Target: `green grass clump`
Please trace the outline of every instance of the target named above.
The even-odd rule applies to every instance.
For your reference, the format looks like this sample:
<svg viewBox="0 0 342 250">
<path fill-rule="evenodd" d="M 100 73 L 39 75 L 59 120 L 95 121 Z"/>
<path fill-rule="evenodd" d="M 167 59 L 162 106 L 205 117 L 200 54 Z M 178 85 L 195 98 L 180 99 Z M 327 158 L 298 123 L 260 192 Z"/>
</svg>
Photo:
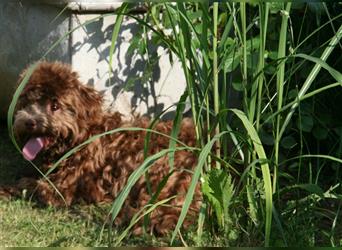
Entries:
<svg viewBox="0 0 342 250">
<path fill-rule="evenodd" d="M 39 247 L 74 246 L 104 246 L 106 241 L 99 239 L 100 232 L 102 228 L 101 224 L 97 224 L 88 218 L 79 214 L 70 211 L 58 210 L 51 208 L 40 209 L 32 207 L 33 204 L 20 200 L 14 201 L 0 201 L 0 241 L 2 247 L 17 247 L 22 246 Z"/>
</svg>

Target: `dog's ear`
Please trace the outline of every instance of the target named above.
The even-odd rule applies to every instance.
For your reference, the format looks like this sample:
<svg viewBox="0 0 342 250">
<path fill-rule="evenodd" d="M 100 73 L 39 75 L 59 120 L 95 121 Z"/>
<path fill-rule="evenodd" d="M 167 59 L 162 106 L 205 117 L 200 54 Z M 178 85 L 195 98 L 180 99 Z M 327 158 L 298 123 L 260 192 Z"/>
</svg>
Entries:
<svg viewBox="0 0 342 250">
<path fill-rule="evenodd" d="M 90 119 L 91 120 L 96 119 L 96 117 L 102 116 L 102 109 L 103 97 L 94 89 L 86 86 L 82 84 L 78 84 L 78 92 L 80 96 L 81 101 L 80 105 L 83 105 L 83 107 L 79 107 L 84 111 L 84 115 L 86 119 Z"/>
</svg>

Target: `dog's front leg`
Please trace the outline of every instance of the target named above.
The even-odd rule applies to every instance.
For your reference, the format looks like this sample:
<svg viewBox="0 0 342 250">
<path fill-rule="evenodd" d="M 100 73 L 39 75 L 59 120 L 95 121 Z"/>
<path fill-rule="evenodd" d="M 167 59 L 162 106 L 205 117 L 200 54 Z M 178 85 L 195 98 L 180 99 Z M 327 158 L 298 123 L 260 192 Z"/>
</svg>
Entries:
<svg viewBox="0 0 342 250">
<path fill-rule="evenodd" d="M 0 198 L 4 198 L 9 199 L 13 197 L 28 197 L 32 194 L 35 189 L 37 185 L 37 180 L 33 178 L 30 178 L 24 177 L 20 179 L 17 183 L 8 185 L 1 185 L 0 188 Z"/>
</svg>

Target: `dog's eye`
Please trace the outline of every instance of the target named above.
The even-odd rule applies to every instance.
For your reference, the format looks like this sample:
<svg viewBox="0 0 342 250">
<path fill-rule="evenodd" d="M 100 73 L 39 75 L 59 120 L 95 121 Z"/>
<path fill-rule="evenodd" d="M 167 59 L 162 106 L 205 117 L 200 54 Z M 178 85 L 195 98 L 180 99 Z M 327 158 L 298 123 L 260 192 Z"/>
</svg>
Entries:
<svg viewBox="0 0 342 250">
<path fill-rule="evenodd" d="M 51 108 L 52 111 L 57 111 L 59 109 L 59 105 L 58 101 L 54 99 L 53 101 L 52 99 Z"/>
</svg>

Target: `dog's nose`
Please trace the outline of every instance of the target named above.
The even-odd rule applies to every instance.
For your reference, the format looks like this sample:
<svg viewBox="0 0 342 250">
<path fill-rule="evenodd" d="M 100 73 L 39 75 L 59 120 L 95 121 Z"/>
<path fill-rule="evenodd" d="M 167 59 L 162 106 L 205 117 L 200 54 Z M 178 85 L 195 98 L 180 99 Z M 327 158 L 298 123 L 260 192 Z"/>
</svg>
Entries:
<svg viewBox="0 0 342 250">
<path fill-rule="evenodd" d="M 36 121 L 32 119 L 30 119 L 26 121 L 25 124 L 26 128 L 30 130 L 33 130 L 36 126 Z"/>
</svg>

